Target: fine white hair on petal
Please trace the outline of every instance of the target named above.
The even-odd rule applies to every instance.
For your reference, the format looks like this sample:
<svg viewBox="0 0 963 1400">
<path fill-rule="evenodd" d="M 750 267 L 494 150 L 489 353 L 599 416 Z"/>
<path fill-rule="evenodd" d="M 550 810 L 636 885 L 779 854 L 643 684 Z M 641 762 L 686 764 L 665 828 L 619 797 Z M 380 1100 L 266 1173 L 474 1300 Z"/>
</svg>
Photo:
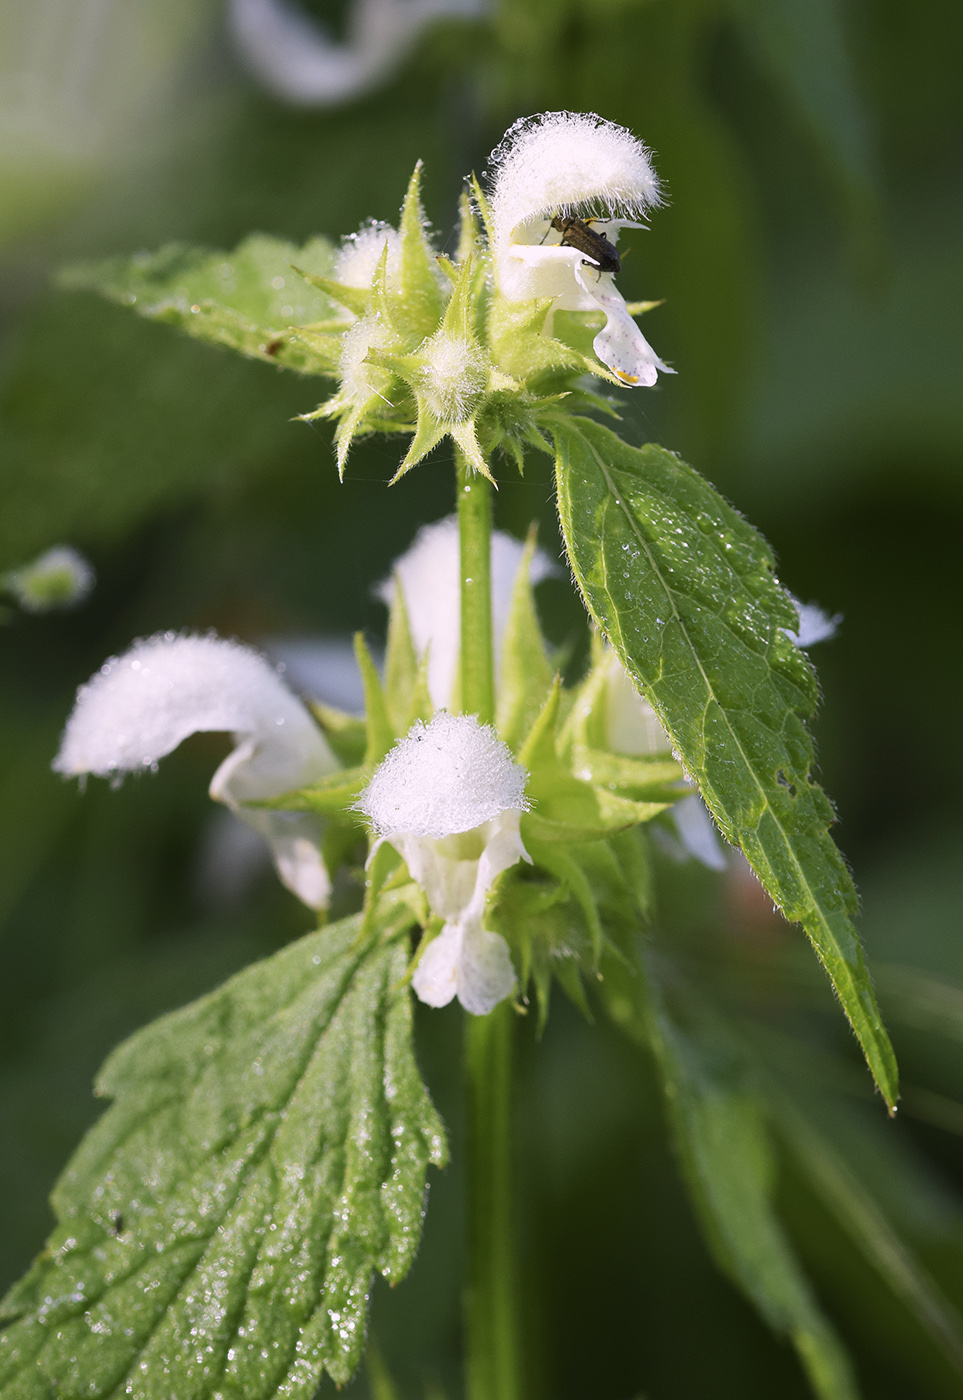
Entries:
<svg viewBox="0 0 963 1400">
<path fill-rule="evenodd" d="M 301 702 L 289 691 L 273 667 L 257 651 L 217 637 L 166 633 L 137 641 L 124 655 L 109 659 L 85 686 L 81 687 L 53 767 L 65 775 L 91 773 L 100 776 L 151 768 L 193 732 L 225 731 L 254 740 L 278 754 L 257 767 L 267 783 L 271 767 L 336 765 L 320 732 Z"/>
<path fill-rule="evenodd" d="M 453 715 L 441 710 L 427 726 L 419 720 L 404 739 L 398 741 L 376 771 L 357 804 L 382 837 L 400 833 L 437 839 L 470 831 L 506 810 L 528 810 L 524 789 L 527 775 L 491 727 L 481 725 L 475 716 Z"/>
<path fill-rule="evenodd" d="M 472 414 L 485 387 L 488 367 L 484 353 L 477 343 L 439 330 L 425 342 L 420 351 L 423 361 L 421 376 L 421 392 L 428 408 L 439 421 L 445 423 L 462 422 Z"/>
<path fill-rule="evenodd" d="M 797 629 L 783 628 L 784 633 L 800 648 L 806 648 L 835 636 L 842 618 L 841 613 L 831 617 L 816 603 L 803 603 L 793 597 L 792 601 L 797 611 L 799 621 Z"/>
<path fill-rule="evenodd" d="M 356 406 L 361 407 L 373 397 L 380 397 L 387 403 L 392 381 L 390 370 L 367 360 L 370 349 L 390 349 L 394 344 L 390 329 L 373 314 L 361 318 L 343 334 L 339 371 L 343 392 Z"/>
<path fill-rule="evenodd" d="M 627 130 L 592 113 L 548 112 L 516 121 L 492 156 L 491 207 L 496 243 L 507 242 L 518 226 L 532 220 L 551 216 L 599 213 L 636 220 L 661 202 L 659 185 L 647 148 Z"/>
<path fill-rule="evenodd" d="M 385 223 L 373 222 L 345 238 L 335 261 L 333 278 L 344 285 L 360 289 L 370 288 L 384 249 L 388 247 L 387 266 L 388 281 L 394 284 L 400 272 L 401 256 L 401 237 L 397 230 Z"/>
<path fill-rule="evenodd" d="M 375 592 L 390 608 L 397 578 L 401 584 L 412 637 L 418 656 L 428 653 L 428 689 L 433 704 L 437 709 L 450 704 L 457 670 L 460 641 L 460 574 L 459 531 L 456 517 L 451 516 L 420 528 L 410 549 L 395 562 L 393 576 L 380 584 Z M 501 641 L 507 624 L 514 584 L 524 553 L 524 543 L 497 529 L 491 536 L 492 619 L 496 680 L 500 672 Z M 546 553 L 539 548 L 533 556 L 530 577 L 533 586 L 559 571 Z"/>
<path fill-rule="evenodd" d="M 243 645 L 214 637 L 167 633 L 136 642 L 121 658 L 111 658 L 79 692 L 53 768 L 66 776 L 110 776 L 152 768 L 193 732 L 232 732 L 237 746 L 215 772 L 209 794 L 234 809 L 269 841 L 280 877 L 305 903 L 317 908 L 326 902 L 331 887 L 317 844 L 321 829 L 311 813 L 274 812 L 241 805 L 268 799 L 313 782 L 337 768 L 337 762 L 312 717 L 263 656 Z"/>
</svg>

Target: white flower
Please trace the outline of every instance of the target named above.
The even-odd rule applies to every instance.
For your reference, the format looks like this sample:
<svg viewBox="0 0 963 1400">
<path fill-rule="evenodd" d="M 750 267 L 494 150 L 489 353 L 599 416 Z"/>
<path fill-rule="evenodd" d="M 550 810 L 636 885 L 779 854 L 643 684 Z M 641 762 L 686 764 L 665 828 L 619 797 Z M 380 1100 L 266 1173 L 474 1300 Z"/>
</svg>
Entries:
<svg viewBox="0 0 963 1400">
<path fill-rule="evenodd" d="M 641 695 L 614 650 L 608 650 L 604 664 L 607 668 L 605 695 L 607 736 L 610 748 L 617 752 L 634 757 L 668 756 L 672 751 L 671 742 L 649 702 Z M 675 848 L 680 857 L 691 856 L 710 869 L 726 870 L 727 858 L 711 816 L 700 795 L 690 790 L 673 805 L 669 815 L 675 827 L 681 849 Z"/>
<path fill-rule="evenodd" d="M 414 646 L 420 656 L 428 652 L 428 689 L 433 705 L 438 709 L 450 704 L 456 677 L 460 646 L 460 565 L 458 524 L 454 515 L 422 527 L 409 550 L 396 561 L 393 576 L 378 587 L 378 596 L 390 607 L 397 579 L 402 589 Z M 524 544 L 497 529 L 491 536 L 492 621 L 496 684 L 500 668 L 500 645 L 507 623 L 515 580 L 523 556 Z M 556 570 L 546 553 L 538 550 L 533 557 L 530 578 L 535 585 Z"/>
<path fill-rule="evenodd" d="M 480 725 L 476 717 L 441 711 L 426 725 L 418 721 L 387 755 L 356 805 L 370 819 L 379 838 L 392 844 L 405 861 L 412 877 L 424 889 L 433 912 L 445 921 L 441 934 L 428 945 L 414 973 L 413 986 L 420 999 L 433 1007 L 446 1005 L 455 995 L 468 1012 L 484 1015 L 512 992 L 515 976 L 505 939 L 483 928 L 486 897 L 499 873 L 527 857 L 519 832 L 520 814 L 529 806 L 523 793 L 527 775 L 490 727 Z"/>
<path fill-rule="evenodd" d="M 671 751 L 671 743 L 651 705 L 640 693 L 614 651 L 609 649 L 606 656 L 607 674 L 605 693 L 606 713 L 606 730 L 610 748 L 619 753 L 634 757 L 668 755 Z"/>
<path fill-rule="evenodd" d="M 612 270 L 604 270 L 597 257 L 562 241 L 572 236 L 553 226 L 553 219 L 589 220 L 591 229 L 614 247 L 622 227 L 638 227 L 647 210 L 661 203 L 658 183 L 647 149 L 626 130 L 593 114 L 552 112 L 516 122 L 492 157 L 491 211 L 496 277 L 502 294 L 513 301 L 553 297 L 553 310 L 604 311 L 607 324 L 594 340 L 595 354 L 628 386 L 652 386 L 659 370 L 672 373 L 657 357 L 640 332 L 614 282 Z"/>
<path fill-rule="evenodd" d="M 333 279 L 343 285 L 359 289 L 370 289 L 379 263 L 386 247 L 388 251 L 386 267 L 388 284 L 398 286 L 401 266 L 401 235 L 390 225 L 375 221 L 366 225 L 356 233 L 346 237 L 336 258 L 333 271 Z"/>
<path fill-rule="evenodd" d="M 790 595 L 798 615 L 798 626 L 795 630 L 787 628 L 782 629 L 797 647 L 805 649 L 822 641 L 830 639 L 834 636 L 842 619 L 841 613 L 831 617 L 816 603 L 803 603 Z"/>
<path fill-rule="evenodd" d="M 8 573 L 0 580 L 0 587 L 4 587 L 15 596 L 21 607 L 30 612 L 42 612 L 75 606 L 85 599 L 95 585 L 96 577 L 93 567 L 85 557 L 70 546 L 56 546 L 44 552 L 29 564 Z"/>
<path fill-rule="evenodd" d="M 347 13 L 347 43 L 337 43 L 293 0 L 231 0 L 230 20 L 236 42 L 253 71 L 272 92 L 294 104 L 321 107 L 337 105 L 374 89 L 399 67 L 427 24 L 441 17 L 471 17 L 484 12 L 485 0 L 354 0 Z"/>
<path fill-rule="evenodd" d="M 359 410 L 363 409 L 375 398 L 382 400 L 388 408 L 392 407 L 389 395 L 394 378 L 390 371 L 368 359 L 369 350 L 390 350 L 399 348 L 391 330 L 375 315 L 369 314 L 356 321 L 343 335 L 339 368 L 341 391 L 339 398 Z M 339 452 L 339 467 L 343 465 Z"/>
<path fill-rule="evenodd" d="M 155 768 L 158 761 L 194 732 L 228 731 L 237 745 L 216 771 L 210 785 L 210 796 L 231 808 L 268 841 L 281 880 L 310 907 L 323 907 L 330 896 L 330 880 L 318 850 L 319 824 L 313 814 L 260 810 L 242 804 L 270 799 L 313 782 L 337 768 L 337 762 L 309 713 L 262 656 L 241 644 L 213 637 L 167 633 L 136 642 L 122 657 L 110 659 L 79 691 L 53 768 L 68 777 L 90 774 L 109 777 Z"/>
<path fill-rule="evenodd" d="M 421 391 L 426 407 L 439 422 L 448 425 L 466 421 L 472 416 L 485 389 L 488 377 L 488 363 L 481 347 L 475 341 L 453 335 L 443 329 L 438 331 L 422 344 L 419 353 L 423 360 L 421 375 Z"/>
</svg>

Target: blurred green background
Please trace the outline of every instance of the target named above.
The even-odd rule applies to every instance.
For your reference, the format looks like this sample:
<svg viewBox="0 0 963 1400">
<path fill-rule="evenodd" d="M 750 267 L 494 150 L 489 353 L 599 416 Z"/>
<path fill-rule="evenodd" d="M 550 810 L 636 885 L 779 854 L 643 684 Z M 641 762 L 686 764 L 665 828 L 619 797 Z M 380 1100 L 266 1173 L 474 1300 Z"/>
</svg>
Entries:
<svg viewBox="0 0 963 1400">
<path fill-rule="evenodd" d="M 75 688 L 111 653 L 160 628 L 212 629 L 247 640 L 384 631 L 384 614 L 370 593 L 420 525 L 450 510 L 451 458 L 443 452 L 386 494 L 399 443 L 362 442 L 339 486 L 327 427 L 290 421 L 317 403 L 322 385 L 212 350 L 85 295 L 50 288 L 58 265 L 182 240 L 230 248 L 253 228 L 299 241 L 395 217 L 414 161 L 426 160 L 426 205 L 441 245 L 450 247 L 460 186 L 517 116 L 549 108 L 596 110 L 651 144 L 670 202 L 633 243 L 620 284 L 628 298 L 665 298 L 644 330 L 679 375 L 625 400 L 626 436 L 660 441 L 691 460 L 770 538 L 791 591 L 845 617 L 839 636 L 816 653 L 825 699 L 817 724 L 822 776 L 841 813 L 837 833 L 864 897 L 863 931 L 886 1000 L 906 964 L 963 983 L 959 538 L 963 530 L 963 82 L 963 8 L 948 0 L 523 0 L 427 26 L 411 51 L 368 92 L 327 108 L 298 107 L 270 93 L 240 58 L 220 3 L 196 0 L 3 0 L 0 20 L 0 571 L 64 541 L 85 550 L 99 573 L 95 593 L 76 613 L 13 617 L 0 631 L 0 1283 L 21 1272 L 47 1233 L 49 1186 L 97 1107 L 88 1089 L 97 1064 L 122 1035 L 309 927 L 309 914 L 266 873 L 236 886 L 212 874 L 219 836 L 205 788 L 226 740 L 192 740 L 153 777 L 79 794 L 48 771 Z M 710 1263 L 678 1181 L 649 1064 L 602 1025 L 589 1027 L 559 999 L 543 1043 L 523 1027 L 519 1124 L 525 1322 L 534 1400 L 804 1396 L 797 1364 Z M 455 1136 L 455 1165 L 433 1187 L 424 1248 L 411 1278 L 393 1295 L 376 1288 L 372 1328 L 407 1395 L 458 1384 L 460 1228 L 458 1013 L 420 1014 L 420 1048 L 428 1080 Z M 908 1086 L 905 1110 L 892 1126 L 867 1099 L 861 1131 L 890 1133 L 909 1164 L 903 1233 L 952 1297 L 963 1299 L 963 1056 L 958 1043 L 896 1024 L 894 1037 Z M 854 1350 L 867 1397 L 963 1396 L 963 1390 L 923 1330 L 900 1320 L 886 1292 L 785 1163 L 779 1196 L 818 1291 Z M 723 920 L 665 869 L 662 899 L 690 936 L 751 944 L 759 962 L 796 942 L 734 896 Z M 544 546 L 558 552 L 549 463 L 533 459 L 522 482 L 503 472 L 496 522 L 519 535 L 537 518 Z M 581 607 L 563 580 L 541 588 L 546 627 L 560 645 L 584 639 Z M 317 0 L 304 7 L 341 39 L 351 29 L 348 5 Z"/>
</svg>

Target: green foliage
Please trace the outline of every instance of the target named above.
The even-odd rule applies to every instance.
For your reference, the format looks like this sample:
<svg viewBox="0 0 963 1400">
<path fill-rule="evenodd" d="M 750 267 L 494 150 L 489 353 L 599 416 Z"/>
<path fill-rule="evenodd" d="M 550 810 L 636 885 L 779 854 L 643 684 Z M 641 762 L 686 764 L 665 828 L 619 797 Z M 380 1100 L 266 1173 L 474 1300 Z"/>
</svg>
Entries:
<svg viewBox="0 0 963 1400">
<path fill-rule="evenodd" d="M 552 672 L 537 614 L 530 574 L 536 544 L 534 528 L 530 533 L 516 574 L 509 613 L 502 643 L 496 713 L 496 729 L 513 751 L 517 751 L 531 730 L 545 701 L 552 683 Z"/>
<path fill-rule="evenodd" d="M 314 933 L 232 978 L 222 988 L 136 1034 L 109 1057 L 97 1089 L 115 1102 L 81 1145 L 53 1193 L 60 1224 L 29 1275 L 6 1296 L 2 1313 L 9 1323 L 0 1340 L 0 1385 L 12 1400 L 71 1395 L 202 1396 L 312 1396 L 324 1370 L 342 1384 L 355 1369 L 363 1346 L 368 1295 L 375 1270 L 394 1283 L 408 1271 L 419 1241 L 426 1164 L 446 1161 L 445 1135 L 413 1061 L 409 991 L 401 984 L 408 953 L 399 937 L 411 919 L 403 912 L 383 915 L 379 936 L 360 943 L 358 918 Z"/>
<path fill-rule="evenodd" d="M 317 236 L 301 248 L 278 238 L 253 233 L 230 253 L 172 245 L 155 252 L 70 268 L 61 273 L 61 285 L 74 290 L 94 290 L 150 319 L 165 322 L 196 338 L 232 349 L 247 357 L 271 362 L 308 374 L 329 374 L 337 361 L 338 340 L 324 334 L 325 323 L 339 316 L 329 298 L 310 284 L 304 273 L 322 274 L 331 271 L 335 251 L 328 241 Z"/>
<path fill-rule="evenodd" d="M 727 838 L 738 844 L 788 920 L 801 922 L 828 972 L 886 1102 L 893 1108 L 898 1093 L 895 1059 L 880 1017 L 853 922 L 857 902 L 849 873 L 828 833 L 833 808 L 811 775 L 814 751 L 804 722 L 816 708 L 817 692 L 812 667 L 784 633 L 797 625 L 794 606 L 774 578 L 772 555 L 757 533 L 691 468 L 660 447 L 631 448 L 603 427 L 586 420 L 560 420 L 554 425 L 560 517 L 573 568 L 589 609 L 658 716 Z"/>
<path fill-rule="evenodd" d="M 671 988 L 661 987 L 659 961 L 651 950 L 644 960 L 645 977 L 627 975 L 619 966 L 608 969 L 602 991 L 611 1015 L 634 1038 L 653 1049 L 662 1078 L 671 1125 L 693 1204 L 717 1263 L 747 1296 L 774 1331 L 791 1338 L 816 1395 L 823 1400 L 856 1400 L 858 1393 L 848 1357 L 817 1302 L 775 1210 L 775 1160 L 763 1101 L 747 1084 L 744 1067 L 718 1034 L 714 1038 L 691 1012 L 681 1016 L 670 1011 Z"/>
</svg>

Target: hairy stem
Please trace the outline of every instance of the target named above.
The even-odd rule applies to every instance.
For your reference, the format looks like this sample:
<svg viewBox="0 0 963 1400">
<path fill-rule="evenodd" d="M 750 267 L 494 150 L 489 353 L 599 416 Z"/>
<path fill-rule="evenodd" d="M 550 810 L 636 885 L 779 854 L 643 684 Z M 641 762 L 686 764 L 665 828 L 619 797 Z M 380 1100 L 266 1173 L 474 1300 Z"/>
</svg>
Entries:
<svg viewBox="0 0 963 1400">
<path fill-rule="evenodd" d="M 468 1121 L 468 1262 L 466 1391 L 468 1400 L 521 1400 L 520 1358 L 515 1281 L 515 1243 L 511 1204 L 511 1117 L 513 1010 L 510 1000 L 501 1002 L 487 1017 L 468 1016 L 467 1033 Z"/>
<path fill-rule="evenodd" d="M 458 511 L 461 565 L 461 698 L 463 711 L 477 716 L 482 723 L 491 724 L 494 718 L 494 692 L 490 564 L 491 542 L 491 482 L 470 468 L 459 452 L 457 472 Z"/>
<path fill-rule="evenodd" d="M 521 1392 L 515 1280 L 514 1237 L 511 1202 L 511 1093 L 513 1014 L 510 1002 L 502 1002 L 489 1016 L 467 1016 L 466 1029 L 468 1152 L 468 1282 L 466 1302 L 466 1400 L 520 1400 Z M 461 567 L 461 709 L 490 724 L 494 716 L 494 693 L 490 566 L 491 550 L 491 483 L 474 473 L 459 456 L 457 480 Z"/>
</svg>

